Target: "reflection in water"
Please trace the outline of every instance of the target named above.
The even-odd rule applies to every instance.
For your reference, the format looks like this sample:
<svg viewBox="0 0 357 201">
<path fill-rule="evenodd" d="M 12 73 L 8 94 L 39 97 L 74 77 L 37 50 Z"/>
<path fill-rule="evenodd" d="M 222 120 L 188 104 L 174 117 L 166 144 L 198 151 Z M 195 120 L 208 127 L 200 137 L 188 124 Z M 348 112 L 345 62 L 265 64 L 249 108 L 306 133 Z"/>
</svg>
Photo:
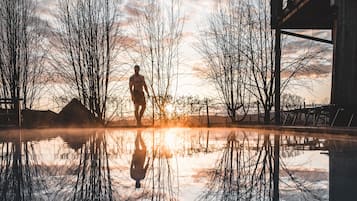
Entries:
<svg viewBox="0 0 357 201">
<path fill-rule="evenodd" d="M 200 200 L 270 200 L 271 198 L 273 185 L 273 169 L 272 146 L 268 136 L 263 136 L 263 139 L 258 138 L 256 148 L 252 144 L 245 133 L 241 136 L 237 136 L 235 132 L 231 132 L 227 139 L 226 145 L 223 151 L 222 157 L 218 160 L 217 167 L 212 172 L 210 181 L 208 185 L 208 190 L 200 198 Z"/>
<path fill-rule="evenodd" d="M 149 165 L 150 159 L 149 157 L 148 161 L 147 161 L 145 166 L 144 166 L 146 158 L 146 146 L 142 138 L 140 129 L 139 131 L 138 129 L 136 136 L 135 143 L 135 150 L 133 155 L 132 158 L 130 169 L 130 177 L 136 181 L 135 185 L 136 189 L 141 187 L 140 181 L 144 179 Z"/>
<path fill-rule="evenodd" d="M 0 201 L 17 200 L 22 201 L 55 200 L 164 200 L 274 200 L 279 196 L 281 200 L 354 200 L 354 193 L 357 182 L 357 142 L 356 138 L 317 137 L 294 135 L 278 135 L 232 129 L 154 129 L 132 130 L 91 130 L 73 129 L 75 130 L 33 131 L 0 131 L 1 160 L 0 165 Z M 132 178 L 140 182 L 140 190 L 134 187 Z"/>
<path fill-rule="evenodd" d="M 1 153 L 0 176 L 0 200 L 8 201 L 9 200 L 23 201 L 34 200 L 43 200 L 44 198 L 39 197 L 35 191 L 43 191 L 46 189 L 44 184 L 39 178 L 41 171 L 37 164 L 35 150 L 32 142 L 22 141 L 22 135 L 21 131 L 14 131 L 8 134 L 8 138 L 1 142 Z"/>
<path fill-rule="evenodd" d="M 330 188 L 329 192 L 331 201 L 337 201 L 344 200 L 348 201 L 356 200 L 357 173 L 357 142 L 349 142 L 333 141 L 329 141 L 329 148 L 330 170 L 330 176 L 329 180 Z"/>
<path fill-rule="evenodd" d="M 110 172 L 109 162 L 107 149 L 107 145 L 105 132 L 97 132 L 92 134 L 89 139 L 80 150 L 80 158 L 77 170 L 76 172 L 77 178 L 74 188 L 73 197 L 71 200 L 75 201 L 76 200 L 80 201 L 89 200 L 113 200 L 112 189 L 112 184 Z"/>
<path fill-rule="evenodd" d="M 164 200 L 177 200 L 178 194 L 178 175 L 176 174 L 178 170 L 177 161 L 174 160 L 173 155 L 169 147 L 172 145 L 173 141 L 172 135 L 169 133 L 163 133 L 161 132 L 157 133 L 153 132 L 151 136 L 151 143 L 152 141 L 151 150 L 151 156 L 153 160 L 151 161 L 150 166 L 148 178 L 146 179 L 145 188 L 143 192 L 142 199 L 147 200 L 157 200 L 155 201 Z"/>
<path fill-rule="evenodd" d="M 314 148 L 321 148 L 321 143 L 315 138 L 298 137 L 294 143 L 287 137 L 284 138 L 287 144 L 281 144 L 281 140 L 282 136 L 278 135 L 257 135 L 256 139 L 252 138 L 251 133 L 247 134 L 244 132 L 232 132 L 228 135 L 226 144 L 218 161 L 215 168 L 210 173 L 210 182 L 208 182 L 207 189 L 197 200 L 279 200 L 280 194 L 279 188 L 284 186 L 284 192 L 288 188 L 293 188 L 295 193 L 300 191 L 300 196 L 292 199 L 313 200 L 322 200 L 321 194 L 317 194 L 316 189 L 312 188 L 306 178 L 301 177 L 294 175 L 294 171 L 290 170 L 286 162 L 287 159 L 281 156 L 291 156 L 289 147 L 302 147 L 312 151 L 314 146 Z M 284 148 L 280 152 L 280 147 Z"/>
</svg>

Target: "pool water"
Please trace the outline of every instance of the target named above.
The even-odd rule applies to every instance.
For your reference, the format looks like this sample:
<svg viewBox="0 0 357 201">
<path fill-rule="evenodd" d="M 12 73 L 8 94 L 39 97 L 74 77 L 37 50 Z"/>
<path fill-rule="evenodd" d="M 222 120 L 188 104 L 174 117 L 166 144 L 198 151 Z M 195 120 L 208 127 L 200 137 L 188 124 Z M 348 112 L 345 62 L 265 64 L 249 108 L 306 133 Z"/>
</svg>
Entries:
<svg viewBox="0 0 357 201">
<path fill-rule="evenodd" d="M 357 138 L 344 136 L 313 134 L 308 135 L 257 130 L 217 128 L 170 128 L 156 129 L 148 128 L 144 129 L 70 129 L 6 131 L 0 131 L 0 148 L 1 152 L 0 171 L 0 200 L 22 200 L 27 201 L 36 200 L 82 200 L 228 200 L 343 200 L 354 200 L 353 194 L 357 183 Z M 136 183 L 140 183 L 140 188 L 136 188 Z"/>
</svg>

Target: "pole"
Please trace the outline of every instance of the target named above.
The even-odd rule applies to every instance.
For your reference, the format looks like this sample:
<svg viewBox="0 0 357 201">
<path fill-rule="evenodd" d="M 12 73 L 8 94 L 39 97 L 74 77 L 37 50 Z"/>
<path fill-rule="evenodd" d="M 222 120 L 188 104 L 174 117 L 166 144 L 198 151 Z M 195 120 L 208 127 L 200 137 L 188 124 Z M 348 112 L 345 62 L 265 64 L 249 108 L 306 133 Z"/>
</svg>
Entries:
<svg viewBox="0 0 357 201">
<path fill-rule="evenodd" d="M 208 128 L 210 125 L 209 109 L 208 106 L 208 99 L 205 100 L 206 104 L 206 109 L 207 123 Z"/>
<path fill-rule="evenodd" d="M 206 154 L 208 152 L 209 142 L 209 137 L 210 133 L 208 129 L 206 137 Z"/>
<path fill-rule="evenodd" d="M 260 104 L 258 100 L 257 102 L 257 116 L 258 124 L 260 124 Z"/>
<path fill-rule="evenodd" d="M 275 89 L 274 93 L 275 97 L 275 122 L 276 126 L 281 124 L 280 113 L 280 86 L 281 82 L 280 78 L 281 64 L 281 33 L 280 22 L 282 14 L 282 1 L 278 0 L 273 0 L 274 1 L 277 7 L 275 19 L 277 23 L 276 22 L 275 33 L 275 67 L 274 72 L 275 78 L 274 76 L 275 82 Z M 275 201 L 279 201 L 279 167 L 280 163 L 279 159 L 280 153 L 280 136 L 278 135 L 274 135 L 274 161 L 273 184 L 273 196 L 272 200 Z"/>
<path fill-rule="evenodd" d="M 279 176 L 280 158 L 280 136 L 278 135 L 274 135 L 274 160 L 273 177 L 273 201 L 279 201 Z"/>
<path fill-rule="evenodd" d="M 279 27 L 275 30 L 275 73 L 274 71 L 275 79 L 275 90 L 274 94 L 275 96 L 275 123 L 276 125 L 280 125 L 281 124 L 280 115 L 280 86 L 281 82 L 280 78 L 281 60 L 281 31 Z"/>
<path fill-rule="evenodd" d="M 154 96 L 152 96 L 152 126 L 154 126 L 155 120 L 155 109 L 154 100 Z"/>
</svg>

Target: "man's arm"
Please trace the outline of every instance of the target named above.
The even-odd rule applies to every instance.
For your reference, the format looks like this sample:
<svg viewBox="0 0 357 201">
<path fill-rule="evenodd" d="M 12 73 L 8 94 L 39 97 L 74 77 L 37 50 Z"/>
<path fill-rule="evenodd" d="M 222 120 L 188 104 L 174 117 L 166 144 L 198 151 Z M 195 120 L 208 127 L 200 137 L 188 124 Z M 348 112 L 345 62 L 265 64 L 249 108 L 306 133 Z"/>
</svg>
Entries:
<svg viewBox="0 0 357 201">
<path fill-rule="evenodd" d="M 147 170 L 150 162 L 150 157 L 149 157 L 144 168 L 146 173 Z"/>
<path fill-rule="evenodd" d="M 134 179 L 136 178 L 135 175 L 134 170 L 134 166 L 133 161 L 131 161 L 130 172 L 130 177 Z"/>
<path fill-rule="evenodd" d="M 131 96 L 133 99 L 133 84 L 132 77 L 130 77 L 129 80 L 129 87 Z"/>
<path fill-rule="evenodd" d="M 145 81 L 145 79 L 143 76 L 143 83 L 144 89 L 146 92 L 149 97 L 150 95 L 148 91 L 148 88 Z"/>
</svg>

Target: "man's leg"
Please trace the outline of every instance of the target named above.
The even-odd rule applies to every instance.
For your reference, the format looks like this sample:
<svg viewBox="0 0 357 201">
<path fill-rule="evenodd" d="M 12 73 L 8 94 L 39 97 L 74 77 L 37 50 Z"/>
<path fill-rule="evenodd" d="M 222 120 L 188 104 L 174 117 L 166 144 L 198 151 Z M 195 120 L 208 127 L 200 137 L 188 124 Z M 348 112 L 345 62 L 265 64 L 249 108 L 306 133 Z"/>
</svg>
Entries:
<svg viewBox="0 0 357 201">
<path fill-rule="evenodd" d="M 141 134 L 138 132 L 137 131 L 135 142 L 135 151 L 138 150 L 140 150 L 140 142 Z"/>
<path fill-rule="evenodd" d="M 139 120 L 139 105 L 137 104 L 135 104 L 135 117 L 137 124 L 138 125 L 140 121 Z"/>
<path fill-rule="evenodd" d="M 139 117 L 139 122 L 141 125 L 141 120 L 146 108 L 146 104 L 145 104 L 141 105 L 141 107 Z"/>
<path fill-rule="evenodd" d="M 141 145 L 140 150 L 146 150 L 146 146 L 145 143 L 142 138 L 141 133 L 140 133 L 138 137 L 138 142 L 139 140 L 138 144 L 140 141 L 140 147 Z"/>
<path fill-rule="evenodd" d="M 141 135 L 141 131 L 138 130 L 136 134 L 135 145 L 135 150 L 142 150 L 143 148 L 143 144 L 146 150 L 146 147 Z"/>
</svg>

